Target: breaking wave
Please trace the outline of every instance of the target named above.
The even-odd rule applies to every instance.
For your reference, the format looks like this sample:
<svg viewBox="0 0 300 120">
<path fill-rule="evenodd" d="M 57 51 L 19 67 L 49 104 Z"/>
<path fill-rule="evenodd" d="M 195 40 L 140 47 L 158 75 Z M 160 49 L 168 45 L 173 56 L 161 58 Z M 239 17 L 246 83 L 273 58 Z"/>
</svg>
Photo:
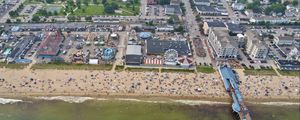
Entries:
<svg viewBox="0 0 300 120">
<path fill-rule="evenodd" d="M 293 105 L 300 105 L 300 103 L 292 102 L 257 102 L 253 104 L 257 104 L 268 105 L 276 106 L 280 106 Z"/>
<path fill-rule="evenodd" d="M 220 102 L 214 101 L 210 101 L 196 100 L 174 100 L 174 102 L 185 104 L 190 105 L 206 105 L 204 104 L 208 105 L 219 104 L 225 104 L 223 105 L 227 104 L 231 104 L 227 102 Z"/>
<path fill-rule="evenodd" d="M 0 104 L 11 104 L 19 102 L 22 102 L 22 100 L 14 99 L 12 99 L 0 98 Z"/>
<path fill-rule="evenodd" d="M 91 100 L 95 98 L 89 97 L 83 97 L 69 96 L 55 96 L 53 97 L 35 97 L 35 99 L 46 100 L 60 100 L 71 103 L 82 103 L 88 100 Z"/>
</svg>

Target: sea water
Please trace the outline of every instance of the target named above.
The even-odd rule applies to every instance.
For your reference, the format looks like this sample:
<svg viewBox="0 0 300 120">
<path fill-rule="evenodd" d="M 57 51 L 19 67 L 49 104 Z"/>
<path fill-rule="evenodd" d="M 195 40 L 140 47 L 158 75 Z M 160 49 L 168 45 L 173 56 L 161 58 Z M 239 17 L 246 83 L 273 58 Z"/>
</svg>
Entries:
<svg viewBox="0 0 300 120">
<path fill-rule="evenodd" d="M 0 120 L 232 120 L 233 118 L 229 103 L 223 102 L 198 101 L 176 100 L 161 101 L 133 99 L 123 98 L 115 99 L 80 97 L 66 97 L 59 96 L 55 97 L 39 97 L 22 100 L 10 99 L 1 99 L 0 102 Z M 299 104 L 293 105 L 274 105 L 252 104 L 247 104 L 248 108 L 252 111 L 253 120 L 300 120 L 300 108 Z"/>
</svg>

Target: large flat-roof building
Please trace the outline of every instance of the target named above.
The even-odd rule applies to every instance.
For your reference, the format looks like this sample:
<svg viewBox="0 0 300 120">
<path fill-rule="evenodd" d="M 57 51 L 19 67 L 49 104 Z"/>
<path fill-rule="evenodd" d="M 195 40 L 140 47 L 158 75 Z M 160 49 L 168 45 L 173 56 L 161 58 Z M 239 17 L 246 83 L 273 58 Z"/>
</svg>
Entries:
<svg viewBox="0 0 300 120">
<path fill-rule="evenodd" d="M 237 41 L 236 41 L 230 36 L 229 35 L 228 30 L 222 30 L 214 28 L 213 28 L 211 29 L 210 29 L 208 38 L 209 42 L 213 49 L 214 53 L 217 59 L 218 58 L 237 58 L 239 54 L 238 51 L 238 45 Z"/>
<path fill-rule="evenodd" d="M 220 16 L 223 14 L 221 12 L 216 10 L 215 8 L 211 6 L 201 5 L 196 5 L 196 9 L 199 14 L 205 16 Z"/>
<path fill-rule="evenodd" d="M 187 41 L 183 41 L 165 40 L 146 40 L 146 47 L 145 52 L 149 55 L 163 55 L 167 50 L 172 49 L 176 50 L 178 53 L 178 55 L 188 56 L 192 55 L 189 43 Z"/>
<path fill-rule="evenodd" d="M 168 15 L 181 15 L 182 13 L 182 11 L 179 5 L 166 5 L 165 8 L 165 14 Z"/>
<path fill-rule="evenodd" d="M 209 31 L 209 29 L 213 28 L 222 29 L 226 30 L 227 29 L 225 24 L 223 23 L 225 22 L 214 20 L 212 21 L 208 21 L 204 22 L 203 26 L 203 30 L 205 31 L 203 31 L 205 35 L 208 35 Z"/>
<path fill-rule="evenodd" d="M 128 45 L 126 50 L 125 63 L 127 65 L 138 65 L 142 64 L 143 59 L 142 48 L 140 45 Z"/>
<path fill-rule="evenodd" d="M 296 60 L 276 60 L 275 62 L 277 66 L 280 70 L 295 70 L 300 71 L 300 62 Z"/>
<path fill-rule="evenodd" d="M 293 45 L 294 43 L 294 38 L 290 36 L 276 36 L 274 39 L 274 43 L 279 46 L 284 45 Z"/>
<path fill-rule="evenodd" d="M 40 58 L 51 58 L 57 56 L 60 50 L 60 46 L 64 39 L 63 35 L 59 32 L 58 31 L 56 32 L 49 32 L 45 34 L 44 39 L 39 47 L 39 50 L 37 52 L 37 57 Z"/>
<path fill-rule="evenodd" d="M 193 0 L 193 3 L 196 5 L 203 5 L 210 6 L 210 1 L 208 0 Z"/>
<path fill-rule="evenodd" d="M 253 31 L 249 30 L 245 33 L 247 40 L 246 47 L 246 51 L 251 59 L 256 60 L 265 60 L 268 54 L 268 49 L 269 49 L 266 44 L 262 41 L 258 34 Z"/>
</svg>

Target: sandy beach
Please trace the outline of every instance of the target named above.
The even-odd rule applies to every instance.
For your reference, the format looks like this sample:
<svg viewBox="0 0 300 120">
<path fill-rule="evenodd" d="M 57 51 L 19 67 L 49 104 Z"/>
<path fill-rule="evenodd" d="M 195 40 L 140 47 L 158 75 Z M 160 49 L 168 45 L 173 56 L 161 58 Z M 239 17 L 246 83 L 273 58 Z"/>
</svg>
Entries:
<svg viewBox="0 0 300 120">
<path fill-rule="evenodd" d="M 21 70 L 5 69 L 0 69 L 0 96 L 10 96 L 14 97 L 19 96 L 45 96 L 64 95 L 99 96 L 154 96 L 186 98 L 192 98 L 199 99 L 203 98 L 222 99 L 230 99 L 224 88 L 220 76 L 217 72 L 213 74 L 191 73 L 167 73 L 145 72 L 128 72 L 124 71 L 120 72 L 108 71 L 94 71 L 72 70 L 31 70 L 25 69 Z M 300 81 L 298 77 L 273 76 L 244 76 L 243 73 L 240 77 L 241 81 L 240 89 L 245 99 L 270 99 L 299 100 L 300 91 L 299 90 Z"/>
</svg>

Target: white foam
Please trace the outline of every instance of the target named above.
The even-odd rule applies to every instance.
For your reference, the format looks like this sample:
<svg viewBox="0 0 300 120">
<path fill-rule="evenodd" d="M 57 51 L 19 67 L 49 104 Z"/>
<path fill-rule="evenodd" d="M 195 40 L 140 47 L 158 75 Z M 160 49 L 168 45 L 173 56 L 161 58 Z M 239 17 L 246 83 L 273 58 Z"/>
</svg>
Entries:
<svg viewBox="0 0 300 120">
<path fill-rule="evenodd" d="M 202 105 L 206 104 L 210 105 L 217 104 L 230 104 L 226 102 L 209 101 L 197 100 L 174 100 L 174 102 L 181 103 L 189 105 Z"/>
<path fill-rule="evenodd" d="M 125 101 L 129 101 L 140 102 L 155 103 L 167 103 L 167 101 L 159 101 L 145 100 L 136 99 L 128 98 L 116 98 L 115 100 Z"/>
<path fill-rule="evenodd" d="M 12 99 L 0 98 L 0 104 L 11 104 L 19 102 L 22 102 L 22 100 L 14 99 Z"/>
<path fill-rule="evenodd" d="M 279 106 L 292 105 L 300 105 L 300 103 L 292 102 L 256 102 L 253 104 L 259 104 L 268 105 Z"/>
<path fill-rule="evenodd" d="M 87 97 L 83 97 L 69 96 L 54 96 L 52 97 L 35 97 L 35 99 L 48 100 L 60 100 L 71 103 L 82 103 L 88 100 L 91 100 L 95 98 Z"/>
</svg>

